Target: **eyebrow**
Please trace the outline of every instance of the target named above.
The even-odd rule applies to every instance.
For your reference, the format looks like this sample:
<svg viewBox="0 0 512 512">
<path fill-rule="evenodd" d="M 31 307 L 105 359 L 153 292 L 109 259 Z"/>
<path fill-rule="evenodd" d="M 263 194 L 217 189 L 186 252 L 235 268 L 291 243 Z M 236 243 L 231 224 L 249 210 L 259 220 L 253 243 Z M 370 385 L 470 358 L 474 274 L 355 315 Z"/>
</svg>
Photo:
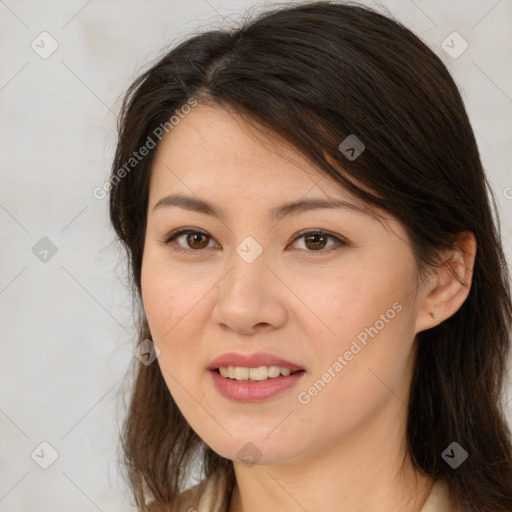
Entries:
<svg viewBox="0 0 512 512">
<path fill-rule="evenodd" d="M 337 198 L 331 198 L 327 199 L 319 198 L 307 198 L 286 203 L 270 210 L 269 215 L 272 220 L 276 222 L 287 216 L 317 209 L 346 209 L 369 215 L 369 212 L 363 208 L 352 204 Z M 160 199 L 153 208 L 153 212 L 159 208 L 176 206 L 188 210 L 212 216 L 224 221 L 226 217 L 224 212 L 205 200 L 190 196 L 186 196 L 181 194 L 171 194 Z"/>
</svg>

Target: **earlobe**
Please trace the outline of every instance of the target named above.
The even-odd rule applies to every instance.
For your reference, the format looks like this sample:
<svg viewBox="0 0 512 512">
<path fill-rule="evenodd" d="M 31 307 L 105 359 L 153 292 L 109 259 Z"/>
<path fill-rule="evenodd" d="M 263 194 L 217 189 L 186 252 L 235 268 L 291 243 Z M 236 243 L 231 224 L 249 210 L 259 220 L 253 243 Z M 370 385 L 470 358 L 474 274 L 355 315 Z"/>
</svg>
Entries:
<svg viewBox="0 0 512 512">
<path fill-rule="evenodd" d="M 422 303 L 417 316 L 416 333 L 432 328 L 449 318 L 458 311 L 466 299 L 470 290 L 477 247 L 475 236 L 472 232 L 466 231 L 458 234 L 455 241 L 455 248 L 444 253 L 440 266 L 434 269 L 429 278 L 429 285 L 425 289 Z"/>
</svg>

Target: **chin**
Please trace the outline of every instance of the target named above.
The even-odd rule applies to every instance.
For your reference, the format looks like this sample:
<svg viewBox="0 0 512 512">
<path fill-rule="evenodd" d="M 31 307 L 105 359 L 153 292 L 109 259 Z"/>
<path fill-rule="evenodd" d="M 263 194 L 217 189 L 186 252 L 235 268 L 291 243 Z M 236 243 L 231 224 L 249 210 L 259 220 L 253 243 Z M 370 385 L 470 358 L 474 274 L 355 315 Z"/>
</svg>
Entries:
<svg viewBox="0 0 512 512">
<path fill-rule="evenodd" d="M 297 457 L 297 453 L 291 449 L 298 447 L 292 443 L 284 444 L 278 439 L 270 440 L 263 437 L 261 439 L 249 436 L 244 436 L 232 439 L 226 443 L 221 445 L 219 444 L 209 445 L 211 449 L 221 456 L 241 465 L 249 467 L 256 466 L 268 466 L 287 463 L 294 461 Z"/>
</svg>

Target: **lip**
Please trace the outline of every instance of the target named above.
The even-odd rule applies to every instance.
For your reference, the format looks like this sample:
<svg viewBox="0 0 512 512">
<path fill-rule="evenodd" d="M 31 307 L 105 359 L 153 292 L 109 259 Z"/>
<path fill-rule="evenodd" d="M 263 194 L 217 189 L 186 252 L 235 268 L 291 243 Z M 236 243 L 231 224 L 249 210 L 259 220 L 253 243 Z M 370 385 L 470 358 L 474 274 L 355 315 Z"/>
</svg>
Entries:
<svg viewBox="0 0 512 512">
<path fill-rule="evenodd" d="M 305 375 L 305 371 L 299 371 L 288 376 L 281 376 L 274 378 L 270 378 L 264 381 L 246 382 L 238 381 L 223 377 L 213 368 L 209 373 L 218 392 L 225 398 L 239 402 L 259 402 L 268 400 L 296 385 Z"/>
<path fill-rule="evenodd" d="M 235 366 L 251 368 L 256 368 L 262 366 L 276 366 L 288 368 L 292 371 L 305 370 L 303 367 L 286 360 L 267 353 L 242 354 L 233 352 L 231 353 L 226 353 L 218 357 L 208 366 L 208 370 L 216 370 L 222 366 Z"/>
</svg>

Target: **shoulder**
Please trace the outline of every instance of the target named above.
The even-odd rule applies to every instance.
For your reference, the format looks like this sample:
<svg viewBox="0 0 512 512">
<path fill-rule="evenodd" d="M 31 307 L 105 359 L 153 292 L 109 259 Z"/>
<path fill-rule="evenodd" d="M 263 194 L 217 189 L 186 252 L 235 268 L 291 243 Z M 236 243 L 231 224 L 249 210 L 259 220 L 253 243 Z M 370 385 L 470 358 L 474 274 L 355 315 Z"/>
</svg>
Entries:
<svg viewBox="0 0 512 512">
<path fill-rule="evenodd" d="M 424 505 L 420 512 L 460 512 L 456 505 L 452 500 L 450 496 L 448 483 L 443 479 L 436 480 Z"/>
<path fill-rule="evenodd" d="M 213 500 L 213 493 L 214 489 L 212 483 L 212 478 L 203 481 L 195 485 L 178 496 L 177 507 L 177 512 L 203 512 L 204 507 L 210 508 Z"/>
</svg>

